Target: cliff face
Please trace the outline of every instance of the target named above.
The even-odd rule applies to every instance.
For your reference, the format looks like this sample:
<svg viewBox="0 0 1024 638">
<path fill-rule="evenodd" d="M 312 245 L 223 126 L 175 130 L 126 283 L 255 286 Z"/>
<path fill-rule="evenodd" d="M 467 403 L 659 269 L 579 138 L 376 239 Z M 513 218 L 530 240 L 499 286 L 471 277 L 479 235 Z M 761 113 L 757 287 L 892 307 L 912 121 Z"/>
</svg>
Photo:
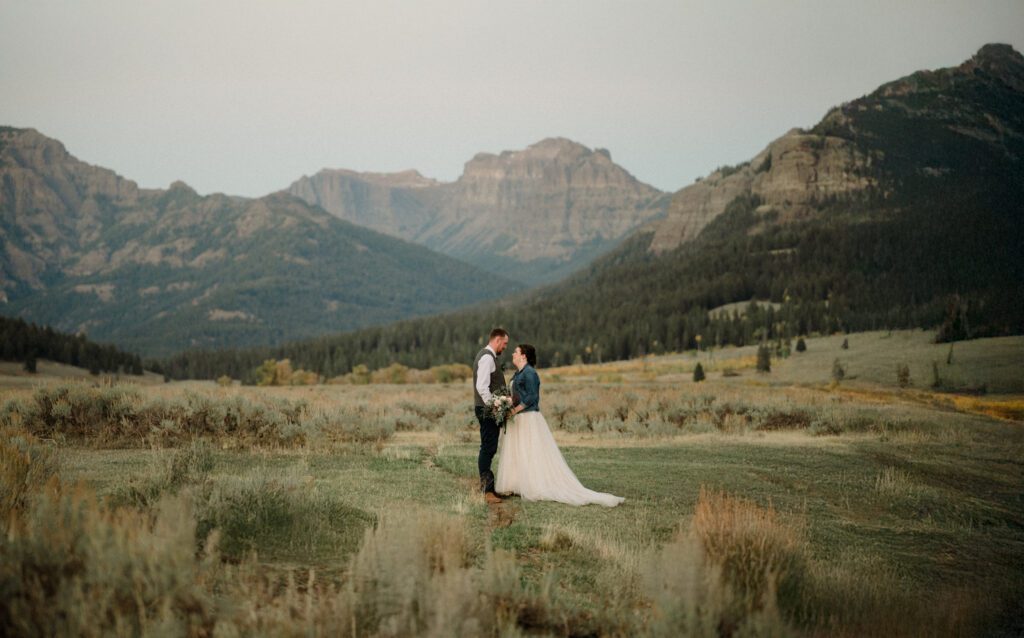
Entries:
<svg viewBox="0 0 1024 638">
<path fill-rule="evenodd" d="M 656 203 L 661 193 L 646 185 L 612 162 L 607 152 L 593 151 L 566 139 L 547 139 L 521 151 L 478 155 L 466 164 L 464 172 L 457 182 L 445 188 L 443 209 L 448 225 L 430 229 L 424 236 L 427 244 L 449 254 L 484 255 L 493 250 L 502 256 L 524 262 L 540 259 L 569 260 L 580 247 L 595 242 L 615 241 L 659 212 Z"/>
<path fill-rule="evenodd" d="M 655 253 L 665 252 L 693 239 L 738 196 L 751 196 L 761 203 L 757 210 L 768 223 L 782 223 L 821 214 L 836 202 L 858 202 L 870 198 L 885 199 L 911 188 L 926 189 L 937 180 L 972 179 L 977 167 L 985 165 L 989 156 L 1019 157 L 1024 139 L 1024 57 L 1007 45 L 986 45 L 974 57 L 957 67 L 932 71 L 921 71 L 882 86 L 870 94 L 833 109 L 809 132 L 796 128 L 769 144 L 767 148 L 747 163 L 716 172 L 674 194 L 665 220 L 653 225 L 654 235 L 650 248 Z"/>
<path fill-rule="evenodd" d="M 401 238 L 411 240 L 419 234 L 432 218 L 425 204 L 417 195 L 418 191 L 438 186 L 439 182 L 424 177 L 414 170 L 391 174 L 363 173 L 341 169 L 326 169 L 311 177 L 303 177 L 289 187 L 288 192 L 311 204 L 319 206 L 344 220 Z"/>
<path fill-rule="evenodd" d="M 873 156 L 845 139 L 814 134 L 795 129 L 774 141 L 751 161 L 736 167 L 718 170 L 700 181 L 677 192 L 672 198 L 666 218 L 657 225 L 651 247 L 652 252 L 663 252 L 693 239 L 738 196 L 755 196 L 762 203 L 757 212 L 763 213 L 774 212 L 780 221 L 790 221 L 813 214 L 819 204 L 831 198 L 857 196 L 878 184 L 871 174 Z"/>
<path fill-rule="evenodd" d="M 85 331 L 94 338 L 152 355 L 167 354 L 188 347 L 263 345 L 443 311 L 511 291 L 516 285 L 426 249 L 346 222 L 283 192 L 253 199 L 217 195 L 201 196 L 181 181 L 166 189 L 139 189 L 135 183 L 73 158 L 60 143 L 29 129 L 0 129 L 0 311 L 72 332 Z M 404 184 L 416 183 L 415 176 L 406 176 Z"/>
<path fill-rule="evenodd" d="M 461 178 L 451 183 L 437 183 L 412 172 L 382 176 L 341 171 L 324 171 L 294 183 L 288 191 L 347 220 L 424 245 L 496 273 L 511 269 L 528 282 L 550 281 L 585 263 L 643 223 L 662 214 L 667 201 L 661 192 L 640 182 L 612 161 L 607 150 L 593 151 L 568 139 L 546 139 L 521 151 L 507 151 L 497 154 L 480 153 L 466 164 Z"/>
<path fill-rule="evenodd" d="M 82 244 L 96 238 L 110 222 L 109 213 L 113 205 L 130 205 L 138 201 L 139 189 L 135 183 L 119 176 L 112 171 L 80 162 L 70 155 L 62 144 L 31 129 L 1 128 L 0 133 L 0 275 L 0 294 L 4 299 L 21 285 L 35 290 L 44 287 L 44 278 L 60 273 Z"/>
</svg>

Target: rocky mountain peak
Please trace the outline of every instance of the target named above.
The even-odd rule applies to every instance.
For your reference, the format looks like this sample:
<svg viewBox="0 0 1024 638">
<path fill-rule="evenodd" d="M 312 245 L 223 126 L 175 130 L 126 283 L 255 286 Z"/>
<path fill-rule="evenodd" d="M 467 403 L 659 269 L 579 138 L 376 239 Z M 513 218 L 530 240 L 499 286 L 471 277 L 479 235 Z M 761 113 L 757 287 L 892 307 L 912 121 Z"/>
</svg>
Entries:
<svg viewBox="0 0 1024 638">
<path fill-rule="evenodd" d="M 555 137 L 544 139 L 521 150 L 504 150 L 500 154 L 486 153 L 478 153 L 466 164 L 461 179 L 473 179 L 479 177 L 494 177 L 504 174 L 514 174 L 526 166 L 542 164 L 557 165 L 572 165 L 595 161 L 607 166 L 617 168 L 610 162 L 610 152 L 599 153 L 567 138 Z"/>
<path fill-rule="evenodd" d="M 482 182 L 505 182 L 507 190 L 509 183 L 524 181 L 535 182 L 539 180 L 549 182 L 548 188 L 594 189 L 621 188 L 648 196 L 658 196 L 659 191 L 636 180 L 629 172 L 612 162 L 610 152 L 605 149 L 593 150 L 575 141 L 560 136 L 544 139 L 520 150 L 504 150 L 500 154 L 479 153 L 466 163 L 464 172 L 453 186 L 478 184 Z"/>
<path fill-rule="evenodd" d="M 982 47 L 976 55 L 957 67 L 921 71 L 885 84 L 868 95 L 833 108 L 810 130 L 792 129 L 748 162 L 714 171 L 704 179 L 675 193 L 665 219 L 657 223 L 650 249 L 657 253 L 669 250 L 695 238 L 736 199 L 743 196 L 756 203 L 758 219 L 781 223 L 817 216 L 838 202 L 852 203 L 887 198 L 894 187 L 916 179 L 933 180 L 952 175 L 955 166 L 969 166 L 989 152 L 1010 158 L 1019 157 L 1023 128 L 1019 110 L 1009 105 L 1024 103 L 1024 57 L 1008 45 L 992 44 Z"/>
<path fill-rule="evenodd" d="M 22 285 L 32 288 L 42 288 L 45 275 L 59 272 L 81 244 L 95 238 L 103 229 L 104 219 L 113 206 L 137 202 L 139 190 L 135 182 L 123 178 L 112 171 L 81 162 L 69 153 L 63 144 L 30 128 L 0 127 L 0 182 L 5 186 L 0 191 L 0 209 L 5 227 L 0 229 L 0 291 L 11 291 Z"/>
<path fill-rule="evenodd" d="M 42 166 L 48 164 L 54 164 L 73 159 L 61 142 L 43 135 L 33 128 L 21 128 L 5 127 L 0 133 L 6 153 L 16 155 L 19 164 L 34 166 Z"/>
<path fill-rule="evenodd" d="M 1006 44 L 993 43 L 984 45 L 974 56 L 960 67 L 960 71 L 971 71 L 979 69 L 994 77 L 999 79 L 1016 90 L 1024 92 L 1024 57 L 1010 45 Z"/>
<path fill-rule="evenodd" d="M 197 195 L 197 192 L 190 186 L 185 182 L 181 180 L 176 180 L 170 184 L 168 190 L 170 192 L 180 192 L 186 194 L 193 195 Z"/>
<path fill-rule="evenodd" d="M 9 179 L 26 179 L 29 174 L 50 175 L 49 179 L 38 184 L 41 188 L 57 192 L 67 203 L 98 194 L 113 198 L 135 198 L 138 186 L 133 181 L 125 179 L 108 169 L 90 165 L 75 158 L 60 141 L 49 137 L 32 128 L 0 127 L 0 171 L 6 174 Z"/>
<path fill-rule="evenodd" d="M 981 47 L 971 60 L 980 64 L 1009 64 L 1024 67 L 1024 56 L 1013 48 L 1012 45 L 1001 43 L 990 43 Z"/>
<path fill-rule="evenodd" d="M 320 172 L 353 178 L 377 185 L 396 188 L 420 188 L 439 185 L 437 180 L 423 176 L 418 170 L 412 169 L 392 173 L 372 172 L 360 172 L 344 169 L 329 169 Z"/>
<path fill-rule="evenodd" d="M 518 154 L 546 157 L 588 157 L 592 154 L 592 150 L 581 144 L 569 139 L 561 137 L 553 137 L 544 139 L 527 147 L 527 149 L 518 152 Z"/>
</svg>

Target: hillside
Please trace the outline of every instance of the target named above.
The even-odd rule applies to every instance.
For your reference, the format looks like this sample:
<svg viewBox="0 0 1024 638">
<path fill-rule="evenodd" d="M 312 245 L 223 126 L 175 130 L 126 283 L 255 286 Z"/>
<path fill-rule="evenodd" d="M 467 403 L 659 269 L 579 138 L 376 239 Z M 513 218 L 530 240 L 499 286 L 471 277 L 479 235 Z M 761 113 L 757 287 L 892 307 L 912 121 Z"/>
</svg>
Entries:
<svg viewBox="0 0 1024 638">
<path fill-rule="evenodd" d="M 343 219 L 429 247 L 494 273 L 506 275 L 527 284 L 553 282 L 578 269 L 609 250 L 638 225 L 663 216 L 668 199 L 667 195 L 641 182 L 612 161 L 607 149 L 592 150 L 561 137 L 541 141 L 523 150 L 478 154 L 465 164 L 464 172 L 455 182 L 444 183 L 426 178 L 414 171 L 391 174 L 358 173 L 346 170 L 324 170 L 293 183 L 287 191 Z"/>
<path fill-rule="evenodd" d="M 249 366 L 264 355 L 290 356 L 301 365 L 334 375 L 359 362 L 378 368 L 397 360 L 418 367 L 469 358 L 492 323 L 509 327 L 513 339 L 537 344 L 542 365 L 627 358 L 641 354 L 694 348 L 699 334 L 705 343 L 743 345 L 764 339 L 781 340 L 808 333 L 915 327 L 934 329 L 952 312 L 967 319 L 973 337 L 1024 333 L 1024 119 L 1024 57 L 1006 45 L 987 45 L 960 67 L 915 73 L 832 110 L 810 131 L 792 131 L 745 165 L 720 170 L 675 194 L 667 217 L 638 231 L 619 248 L 566 281 L 498 306 L 366 330 L 272 350 L 192 354 L 168 362 L 175 376 L 204 376 L 225 371 L 244 376 Z M 708 318 L 710 308 L 752 299 L 776 302 L 782 306 L 752 306 L 744 316 Z"/>
<path fill-rule="evenodd" d="M 780 225 L 842 213 L 868 215 L 882 211 L 889 215 L 911 213 L 932 201 L 941 202 L 944 191 L 961 197 L 987 191 L 991 185 L 1001 192 L 1021 186 L 1020 162 L 1024 145 L 1024 59 L 1008 45 L 987 45 L 959 67 L 920 72 L 884 85 L 868 95 L 834 108 L 811 130 L 792 129 L 746 163 L 718 170 L 675 194 L 665 219 L 653 225 L 652 252 L 666 252 L 694 239 L 737 198 L 757 201 L 752 232 L 765 225 Z M 993 206 L 1012 205 L 1013 201 L 993 202 Z"/>
<path fill-rule="evenodd" d="M 180 181 L 166 190 L 144 189 L 112 172 L 77 160 L 58 142 L 30 129 L 5 129 L 0 134 L 0 313 L 48 324 L 67 332 L 80 332 L 150 356 L 164 356 L 190 346 L 211 348 L 274 343 L 446 311 L 514 290 L 514 284 L 422 247 L 350 224 L 283 192 L 252 200 L 222 195 L 201 196 Z"/>
</svg>

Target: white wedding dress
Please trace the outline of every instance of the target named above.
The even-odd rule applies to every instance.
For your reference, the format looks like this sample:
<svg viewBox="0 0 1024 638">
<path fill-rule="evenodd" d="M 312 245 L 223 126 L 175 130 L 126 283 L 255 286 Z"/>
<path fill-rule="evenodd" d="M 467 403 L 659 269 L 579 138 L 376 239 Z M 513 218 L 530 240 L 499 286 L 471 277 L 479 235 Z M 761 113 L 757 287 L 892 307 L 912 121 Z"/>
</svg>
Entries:
<svg viewBox="0 0 1024 638">
<path fill-rule="evenodd" d="M 573 505 L 598 504 L 608 507 L 613 507 L 623 502 L 625 498 L 590 490 L 582 485 L 565 461 L 554 439 L 546 420 L 539 411 L 520 412 L 508 425 L 506 433 L 501 436 L 495 488 L 499 494 L 515 493 L 528 501 L 549 500 Z"/>
</svg>

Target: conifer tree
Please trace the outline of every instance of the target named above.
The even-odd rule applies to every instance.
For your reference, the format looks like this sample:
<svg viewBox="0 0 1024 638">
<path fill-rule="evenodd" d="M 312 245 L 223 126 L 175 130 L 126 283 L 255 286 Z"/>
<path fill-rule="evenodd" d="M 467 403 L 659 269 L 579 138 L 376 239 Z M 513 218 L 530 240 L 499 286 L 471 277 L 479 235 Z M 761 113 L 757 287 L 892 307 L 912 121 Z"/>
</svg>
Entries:
<svg viewBox="0 0 1024 638">
<path fill-rule="evenodd" d="M 837 357 L 834 361 L 832 372 L 832 376 L 833 380 L 837 383 L 841 382 L 844 379 L 846 372 L 839 359 Z"/>
<path fill-rule="evenodd" d="M 768 373 L 771 369 L 771 355 L 770 351 L 766 345 L 763 344 L 759 346 L 757 353 L 757 359 L 756 368 L 758 372 Z"/>
</svg>

